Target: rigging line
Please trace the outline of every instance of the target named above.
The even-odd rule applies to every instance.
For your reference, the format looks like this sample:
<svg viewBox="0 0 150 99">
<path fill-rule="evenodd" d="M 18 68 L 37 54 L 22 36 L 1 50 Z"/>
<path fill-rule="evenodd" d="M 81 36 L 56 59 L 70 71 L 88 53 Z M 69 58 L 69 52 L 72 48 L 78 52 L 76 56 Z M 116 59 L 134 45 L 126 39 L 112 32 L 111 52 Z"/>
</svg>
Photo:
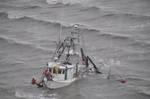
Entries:
<svg viewBox="0 0 150 99">
<path fill-rule="evenodd" d="M 61 19 L 60 20 L 60 26 L 59 37 L 59 42 L 61 42 L 61 36 L 62 30 Z"/>
<path fill-rule="evenodd" d="M 59 38 L 58 37 L 59 41 L 60 42 L 61 42 L 61 38 L 63 29 L 61 28 L 63 28 L 62 24 L 62 20 L 64 16 L 64 10 L 63 6 L 64 8 L 63 4 L 61 7 L 59 17 L 60 15 L 60 25 Z M 63 0 L 60 1 L 63 2 Z"/>
<path fill-rule="evenodd" d="M 56 47 L 57 46 L 53 55 L 52 56 L 51 60 L 53 60 L 55 56 L 55 54 L 58 54 L 58 52 L 62 46 L 61 36 L 62 34 L 62 24 L 61 23 L 63 15 L 64 9 L 63 11 L 61 7 L 60 12 L 58 15 L 60 16 L 60 29 L 58 30 L 60 30 L 58 34 L 58 42 L 56 43 Z M 63 5 L 60 6 L 63 7 Z M 58 17 L 58 19 L 59 19 L 59 18 Z"/>
<path fill-rule="evenodd" d="M 87 52 L 86 48 L 85 41 L 84 37 L 82 33 L 80 33 L 80 34 L 82 41 L 81 43 L 83 47 L 82 47 L 84 51 L 85 56 Z"/>
</svg>

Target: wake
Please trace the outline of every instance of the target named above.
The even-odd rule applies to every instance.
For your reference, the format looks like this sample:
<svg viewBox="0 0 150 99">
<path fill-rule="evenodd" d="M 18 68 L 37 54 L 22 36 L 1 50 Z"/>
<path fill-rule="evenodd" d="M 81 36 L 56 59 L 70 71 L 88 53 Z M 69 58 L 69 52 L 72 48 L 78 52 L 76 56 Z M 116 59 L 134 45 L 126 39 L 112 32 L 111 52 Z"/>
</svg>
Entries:
<svg viewBox="0 0 150 99">
<path fill-rule="evenodd" d="M 20 90 L 16 90 L 15 95 L 15 96 L 19 98 L 32 99 L 58 99 L 58 97 L 57 93 L 45 93 L 45 92 L 41 90 L 43 92 L 39 92 L 35 91 L 34 92 L 27 90 L 28 91 Z"/>
</svg>

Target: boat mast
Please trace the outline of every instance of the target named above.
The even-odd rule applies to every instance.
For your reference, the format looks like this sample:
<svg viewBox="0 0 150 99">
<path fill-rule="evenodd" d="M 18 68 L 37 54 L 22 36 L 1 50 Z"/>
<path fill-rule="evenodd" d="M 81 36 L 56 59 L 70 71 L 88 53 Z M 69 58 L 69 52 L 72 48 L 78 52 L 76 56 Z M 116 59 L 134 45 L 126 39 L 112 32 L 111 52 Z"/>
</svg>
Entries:
<svg viewBox="0 0 150 99">
<path fill-rule="evenodd" d="M 59 38 L 59 44 L 61 41 L 61 37 L 63 25 L 62 27 L 62 19 L 64 16 L 64 12 L 63 5 L 60 7 L 62 7 L 60 11 L 60 15 L 59 13 L 60 19 L 60 27 L 59 36 L 58 40 Z"/>
<path fill-rule="evenodd" d="M 60 26 L 59 37 L 59 44 L 61 42 L 61 38 L 62 28 L 62 26 L 60 22 Z M 60 20 L 61 20 L 61 19 L 60 18 Z"/>
</svg>

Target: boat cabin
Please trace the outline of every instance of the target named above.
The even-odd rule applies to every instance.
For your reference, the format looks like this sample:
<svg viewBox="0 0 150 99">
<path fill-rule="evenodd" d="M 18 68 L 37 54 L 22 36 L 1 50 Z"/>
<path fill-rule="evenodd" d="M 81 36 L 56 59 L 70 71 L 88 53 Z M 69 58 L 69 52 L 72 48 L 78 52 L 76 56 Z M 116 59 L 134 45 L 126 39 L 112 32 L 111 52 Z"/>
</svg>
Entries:
<svg viewBox="0 0 150 99">
<path fill-rule="evenodd" d="M 76 68 L 78 67 L 71 64 L 60 64 L 55 62 L 51 63 L 53 62 L 49 62 L 47 66 L 48 70 L 51 74 L 52 76 L 52 80 L 56 81 L 60 81 L 67 80 L 74 78 L 75 74 L 77 73 L 77 69 Z"/>
</svg>

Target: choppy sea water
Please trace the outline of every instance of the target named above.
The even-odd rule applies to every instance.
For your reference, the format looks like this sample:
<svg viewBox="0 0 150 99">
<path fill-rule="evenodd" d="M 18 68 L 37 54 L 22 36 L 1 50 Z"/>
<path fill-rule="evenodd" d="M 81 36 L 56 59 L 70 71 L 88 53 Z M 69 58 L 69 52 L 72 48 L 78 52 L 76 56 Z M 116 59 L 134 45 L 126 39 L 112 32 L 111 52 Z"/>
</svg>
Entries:
<svg viewBox="0 0 150 99">
<path fill-rule="evenodd" d="M 3 99 L 149 99 L 150 97 L 150 26 L 150 0 L 0 0 L 0 98 Z M 86 52 L 93 57 L 95 63 L 106 73 L 111 65 L 113 78 L 109 80 L 99 75 L 89 75 L 67 87 L 61 89 L 53 90 L 44 89 L 33 86 L 30 83 L 31 77 L 40 75 L 40 70 L 50 59 L 54 49 L 55 49 L 55 42 L 58 38 L 58 34 L 60 31 L 60 26 L 62 26 L 62 35 L 71 31 L 73 24 L 80 24 L 80 31 L 84 36 Z M 127 83 L 123 84 L 117 81 L 120 76 L 127 79 Z"/>
</svg>

